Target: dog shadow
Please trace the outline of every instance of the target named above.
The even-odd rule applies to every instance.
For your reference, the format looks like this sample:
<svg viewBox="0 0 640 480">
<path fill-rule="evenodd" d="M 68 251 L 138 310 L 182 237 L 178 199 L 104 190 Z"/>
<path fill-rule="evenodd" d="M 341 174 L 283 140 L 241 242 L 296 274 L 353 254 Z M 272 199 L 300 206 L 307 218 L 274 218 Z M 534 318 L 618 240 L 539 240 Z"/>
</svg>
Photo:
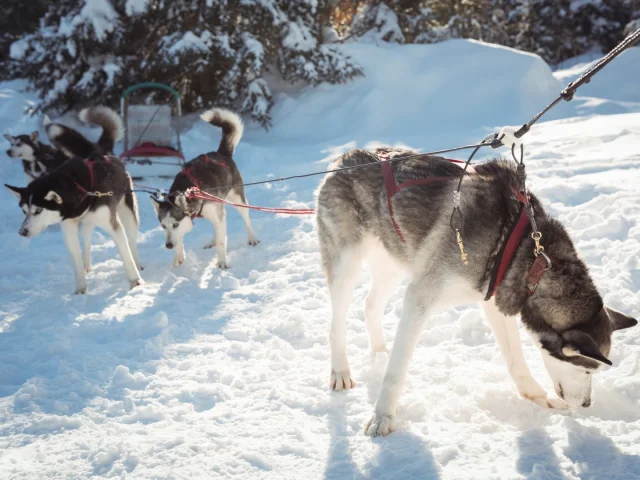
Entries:
<svg viewBox="0 0 640 480">
<path fill-rule="evenodd" d="M 553 441 L 543 428 L 534 428 L 524 432 L 518 439 L 517 443 L 518 459 L 516 463 L 516 470 L 526 478 L 563 479 L 567 479 L 560 467 L 560 461 L 553 448 Z"/>
<path fill-rule="evenodd" d="M 610 438 L 604 435 L 595 428 L 582 426 L 576 420 L 571 420 L 568 435 L 569 444 L 563 453 L 576 465 L 578 477 L 585 480 L 590 479 L 625 480 L 640 479 L 640 456 L 622 453 Z"/>
<path fill-rule="evenodd" d="M 561 466 L 561 460 L 556 452 L 553 440 L 541 426 L 527 430 L 519 437 L 517 442 L 518 458 L 516 465 L 517 471 L 526 478 L 537 479 L 559 479 L 563 480 L 576 477 L 586 480 L 625 480 L 640 479 L 640 456 L 623 453 L 617 448 L 612 440 L 593 427 L 585 427 L 573 419 L 567 419 L 568 431 L 568 445 L 561 447 L 564 458 L 562 463 L 567 464 L 567 460 L 573 464 L 571 475 L 567 475 Z"/>
</svg>

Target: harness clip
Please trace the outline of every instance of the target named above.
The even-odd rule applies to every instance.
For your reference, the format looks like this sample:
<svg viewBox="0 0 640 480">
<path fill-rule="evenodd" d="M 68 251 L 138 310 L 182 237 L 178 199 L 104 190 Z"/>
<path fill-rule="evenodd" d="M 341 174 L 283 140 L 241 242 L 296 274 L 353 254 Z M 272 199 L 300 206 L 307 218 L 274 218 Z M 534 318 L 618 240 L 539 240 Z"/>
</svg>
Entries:
<svg viewBox="0 0 640 480">
<path fill-rule="evenodd" d="M 87 192 L 88 197 L 89 196 L 93 196 L 98 198 L 103 197 L 110 197 L 114 195 L 113 191 L 110 191 L 106 192 Z"/>
<path fill-rule="evenodd" d="M 468 257 L 464 249 L 464 246 L 460 231 L 456 228 L 456 235 L 457 243 L 459 247 L 461 254 L 461 260 L 465 265 L 469 265 L 468 258 Z"/>
</svg>

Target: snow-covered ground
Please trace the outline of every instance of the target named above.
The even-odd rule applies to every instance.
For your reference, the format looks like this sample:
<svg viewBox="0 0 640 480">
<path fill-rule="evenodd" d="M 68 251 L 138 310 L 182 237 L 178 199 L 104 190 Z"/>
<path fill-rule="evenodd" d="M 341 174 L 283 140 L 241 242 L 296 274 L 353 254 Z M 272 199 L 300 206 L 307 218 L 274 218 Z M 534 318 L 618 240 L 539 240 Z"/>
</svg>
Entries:
<svg viewBox="0 0 640 480">
<path fill-rule="evenodd" d="M 640 327 L 614 334 L 613 364 L 594 378 L 594 405 L 571 412 L 545 410 L 517 396 L 479 306 L 451 309 L 434 316 L 421 336 L 401 402 L 397 432 L 374 440 L 361 433 L 374 405 L 386 359 L 370 359 L 361 308 L 367 290 L 367 273 L 363 270 L 348 324 L 349 357 L 358 388 L 347 392 L 330 393 L 328 335 L 330 304 L 321 269 L 313 219 L 251 213 L 261 244 L 250 248 L 238 214 L 229 212 L 229 271 L 215 269 L 215 250 L 203 250 L 211 235 L 209 224 L 200 221 L 186 239 L 187 260 L 175 269 L 147 197 L 139 194 L 142 221 L 139 245 L 146 285 L 130 291 L 113 243 L 103 233 L 95 232 L 88 296 L 73 296 L 72 270 L 57 227 L 28 242 L 16 234 L 23 217 L 12 195 L 2 190 L 0 236 L 0 478 L 85 478 L 96 476 L 128 478 L 447 479 L 640 479 Z M 553 73 L 538 57 L 476 42 L 455 41 L 429 46 L 345 46 L 366 69 L 367 76 L 346 85 L 297 90 L 282 88 L 274 112 L 274 129 L 267 133 L 250 125 L 235 155 L 247 182 L 325 168 L 327 162 L 349 148 L 389 143 L 429 150 L 475 141 L 504 124 L 520 125 L 554 98 L 566 82 L 580 73 L 580 65 Z M 590 83 L 588 94 L 553 111 L 554 121 L 538 124 L 526 138 L 531 187 L 571 232 L 608 305 L 640 317 L 640 149 L 640 101 L 637 84 L 640 48 L 620 57 Z M 260 205 L 311 206 L 319 177 L 248 188 L 250 202 Z M 19 92 L 22 82 L 0 83 L 0 130 L 22 134 L 38 127 L 40 120 L 20 115 L 30 96 Z M 216 148 L 220 133 L 201 121 L 184 135 L 187 157 Z M 521 332 L 533 374 L 547 390 L 553 389 L 540 358 L 525 332 Z M 389 346 L 401 311 L 402 287 L 391 299 L 383 325 Z M 2 183 L 24 184 L 19 163 L 5 157 L 0 163 Z"/>
</svg>

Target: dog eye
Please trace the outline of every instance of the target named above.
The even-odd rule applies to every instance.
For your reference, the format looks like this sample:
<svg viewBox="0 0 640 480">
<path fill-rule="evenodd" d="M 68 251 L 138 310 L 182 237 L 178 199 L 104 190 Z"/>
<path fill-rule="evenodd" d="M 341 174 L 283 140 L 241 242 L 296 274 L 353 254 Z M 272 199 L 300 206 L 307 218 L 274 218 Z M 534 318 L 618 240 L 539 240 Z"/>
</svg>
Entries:
<svg viewBox="0 0 640 480">
<path fill-rule="evenodd" d="M 22 146 L 22 142 L 21 141 L 17 141 L 15 144 L 16 147 L 20 147 Z"/>
<path fill-rule="evenodd" d="M 34 211 L 34 215 L 39 215 L 42 211 L 44 209 L 40 208 L 38 208 Z"/>
<path fill-rule="evenodd" d="M 179 224 L 180 223 L 174 223 L 173 226 L 174 229 L 178 228 Z"/>
<path fill-rule="evenodd" d="M 166 229 L 166 226 L 163 224 L 161 224 L 161 227 L 164 229 Z"/>
</svg>

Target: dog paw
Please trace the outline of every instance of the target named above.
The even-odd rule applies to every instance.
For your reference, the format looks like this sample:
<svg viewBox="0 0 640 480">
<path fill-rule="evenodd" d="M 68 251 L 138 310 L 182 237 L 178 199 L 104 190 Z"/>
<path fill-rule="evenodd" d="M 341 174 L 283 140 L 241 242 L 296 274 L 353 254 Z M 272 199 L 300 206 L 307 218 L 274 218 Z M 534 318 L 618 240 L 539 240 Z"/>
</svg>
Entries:
<svg viewBox="0 0 640 480">
<path fill-rule="evenodd" d="M 144 285 L 145 282 L 141 279 L 143 278 L 136 278 L 138 279 L 131 280 L 129 281 L 130 285 L 130 289 L 132 289 L 138 286 Z"/>
<path fill-rule="evenodd" d="M 226 260 L 218 260 L 216 264 L 216 267 L 221 269 L 225 269 L 225 270 L 229 268 L 228 264 L 227 264 Z"/>
<path fill-rule="evenodd" d="M 180 256 L 174 258 L 173 266 L 175 267 L 179 267 L 184 261 L 186 259 L 182 256 Z"/>
<path fill-rule="evenodd" d="M 569 408 L 568 404 L 558 398 L 547 398 L 546 394 L 542 395 L 523 395 L 523 397 L 531 401 L 544 408 L 564 410 Z"/>
<path fill-rule="evenodd" d="M 349 371 L 337 373 L 332 370 L 330 381 L 330 389 L 335 391 L 348 390 L 353 388 L 356 386 L 356 382 L 352 378 Z"/>
<path fill-rule="evenodd" d="M 364 433 L 369 436 L 375 437 L 376 436 L 385 436 L 394 431 L 396 426 L 396 415 L 380 415 L 375 412 L 371 419 L 366 424 L 364 428 Z"/>
<path fill-rule="evenodd" d="M 85 273 L 90 273 L 92 270 L 92 266 L 90 265 L 85 265 L 84 268 Z"/>
<path fill-rule="evenodd" d="M 260 242 L 260 240 L 254 237 L 253 238 L 249 238 L 248 243 L 251 246 L 257 246 Z"/>
<path fill-rule="evenodd" d="M 202 248 L 207 249 L 211 249 L 215 247 L 216 246 L 214 242 L 207 244 Z"/>
<path fill-rule="evenodd" d="M 87 290 L 87 287 L 85 286 L 83 287 L 79 287 L 74 291 L 74 295 L 82 295 L 86 294 Z"/>
</svg>

